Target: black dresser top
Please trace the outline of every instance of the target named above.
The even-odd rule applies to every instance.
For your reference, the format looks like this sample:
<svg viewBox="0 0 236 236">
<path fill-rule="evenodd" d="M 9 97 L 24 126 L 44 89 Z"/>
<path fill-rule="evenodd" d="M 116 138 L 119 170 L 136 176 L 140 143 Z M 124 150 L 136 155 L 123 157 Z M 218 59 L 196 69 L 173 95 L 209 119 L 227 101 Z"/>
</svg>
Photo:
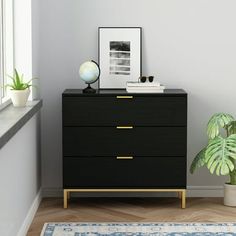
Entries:
<svg viewBox="0 0 236 236">
<path fill-rule="evenodd" d="M 65 97 L 84 96 L 90 97 L 97 96 L 109 96 L 116 95 L 114 96 L 121 95 L 127 95 L 138 96 L 146 96 L 144 97 L 151 96 L 174 96 L 187 96 L 187 93 L 182 89 L 166 89 L 165 88 L 164 93 L 129 93 L 124 89 L 102 89 L 96 90 L 96 93 L 83 93 L 83 90 L 81 89 L 67 89 L 63 92 L 63 96 Z"/>
</svg>

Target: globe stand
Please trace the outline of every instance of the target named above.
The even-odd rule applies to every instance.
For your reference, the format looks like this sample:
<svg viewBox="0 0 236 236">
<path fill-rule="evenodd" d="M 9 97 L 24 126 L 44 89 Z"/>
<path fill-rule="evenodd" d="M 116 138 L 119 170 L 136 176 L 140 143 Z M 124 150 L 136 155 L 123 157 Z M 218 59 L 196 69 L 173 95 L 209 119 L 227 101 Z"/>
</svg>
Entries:
<svg viewBox="0 0 236 236">
<path fill-rule="evenodd" d="M 96 89 L 93 89 L 90 85 L 89 83 L 88 86 L 88 87 L 84 89 L 83 88 L 83 93 L 96 93 Z"/>
</svg>

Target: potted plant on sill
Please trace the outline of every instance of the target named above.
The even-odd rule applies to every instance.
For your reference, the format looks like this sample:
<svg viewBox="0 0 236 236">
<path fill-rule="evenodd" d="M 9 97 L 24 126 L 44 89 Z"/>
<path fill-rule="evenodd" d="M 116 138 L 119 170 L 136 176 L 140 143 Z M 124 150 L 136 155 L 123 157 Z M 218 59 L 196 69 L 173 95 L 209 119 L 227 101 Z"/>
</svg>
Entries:
<svg viewBox="0 0 236 236">
<path fill-rule="evenodd" d="M 205 165 L 209 170 L 211 174 L 222 175 L 229 175 L 230 179 L 230 183 L 225 183 L 224 188 L 224 204 L 228 206 L 236 206 L 236 121 L 232 115 L 224 113 L 218 113 L 213 115 L 209 121 L 207 126 L 208 144 L 197 154 L 192 163 L 189 171 L 193 174 L 196 169 Z M 222 127 L 225 132 L 222 132 Z"/>
<path fill-rule="evenodd" d="M 10 97 L 12 101 L 14 107 L 23 107 L 26 105 L 30 92 L 30 87 L 32 87 L 32 83 L 31 85 L 32 79 L 30 81 L 26 82 L 24 82 L 23 77 L 23 75 L 19 76 L 19 74 L 17 70 L 15 68 L 13 78 L 12 76 L 8 76 L 12 79 L 12 83 L 11 84 L 7 84 L 6 87 L 10 87 Z"/>
</svg>

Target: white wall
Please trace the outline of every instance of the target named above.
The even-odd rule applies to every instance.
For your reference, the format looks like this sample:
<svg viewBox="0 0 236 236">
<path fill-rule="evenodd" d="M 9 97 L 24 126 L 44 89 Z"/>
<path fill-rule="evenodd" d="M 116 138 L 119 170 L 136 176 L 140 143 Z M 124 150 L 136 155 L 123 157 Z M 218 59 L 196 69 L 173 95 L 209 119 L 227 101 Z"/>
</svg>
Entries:
<svg viewBox="0 0 236 236">
<path fill-rule="evenodd" d="M 61 116 L 61 94 L 65 88 L 79 88 L 85 86 L 78 78 L 77 72 L 80 64 L 84 61 L 90 59 L 97 59 L 97 27 L 102 26 L 143 26 L 143 72 L 147 75 L 156 75 L 162 83 L 169 87 L 183 88 L 189 93 L 188 152 L 188 163 L 190 163 L 194 156 L 206 141 L 205 127 L 209 117 L 214 113 L 220 111 L 230 112 L 235 116 L 236 58 L 236 33 L 235 28 L 236 16 L 235 12 L 236 6 L 236 1 L 232 0 L 121 0 L 117 1 L 111 0 L 40 0 L 40 74 L 42 86 L 42 97 L 45 103 L 42 114 L 42 143 L 43 165 L 43 188 L 58 188 L 62 187 Z M 225 179 L 212 176 L 205 170 L 200 170 L 193 176 L 188 174 L 188 186 L 212 186 L 212 188 L 222 185 Z"/>
<path fill-rule="evenodd" d="M 24 231 L 27 226 L 27 220 L 30 216 L 34 207 L 35 201 L 38 201 L 41 184 L 41 178 L 39 150 L 40 127 L 39 126 L 39 115 L 35 115 L 18 131 L 0 151 L 0 187 L 1 191 L 0 198 L 0 235 L 8 236 L 25 235 Z"/>
</svg>

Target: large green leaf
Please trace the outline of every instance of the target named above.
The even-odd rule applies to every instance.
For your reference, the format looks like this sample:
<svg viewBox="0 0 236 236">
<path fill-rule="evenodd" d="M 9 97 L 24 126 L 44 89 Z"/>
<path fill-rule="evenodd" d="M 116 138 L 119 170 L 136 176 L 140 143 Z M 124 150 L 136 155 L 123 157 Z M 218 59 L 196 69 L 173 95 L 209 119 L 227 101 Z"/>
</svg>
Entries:
<svg viewBox="0 0 236 236">
<path fill-rule="evenodd" d="M 192 163 L 190 167 L 190 172 L 193 174 L 196 169 L 205 165 L 206 163 L 205 158 L 205 154 L 206 148 L 203 149 L 197 154 Z"/>
<path fill-rule="evenodd" d="M 209 138 L 212 139 L 213 139 L 219 135 L 219 132 L 220 128 L 226 128 L 228 124 L 234 120 L 234 117 L 232 115 L 224 113 L 218 113 L 214 115 L 213 115 L 209 121 L 207 127 L 207 133 Z"/>
<path fill-rule="evenodd" d="M 231 122 L 227 125 L 228 134 L 230 135 L 233 134 L 236 134 L 236 121 L 233 121 Z"/>
<path fill-rule="evenodd" d="M 218 136 L 211 140 L 210 141 L 206 149 L 205 156 L 205 160 L 208 168 L 213 175 L 214 171 L 217 175 L 227 175 L 232 171 L 235 169 L 234 162 L 233 163 L 234 158 L 236 161 L 236 134 L 233 134 L 226 138 L 223 138 L 219 136 Z"/>
</svg>

